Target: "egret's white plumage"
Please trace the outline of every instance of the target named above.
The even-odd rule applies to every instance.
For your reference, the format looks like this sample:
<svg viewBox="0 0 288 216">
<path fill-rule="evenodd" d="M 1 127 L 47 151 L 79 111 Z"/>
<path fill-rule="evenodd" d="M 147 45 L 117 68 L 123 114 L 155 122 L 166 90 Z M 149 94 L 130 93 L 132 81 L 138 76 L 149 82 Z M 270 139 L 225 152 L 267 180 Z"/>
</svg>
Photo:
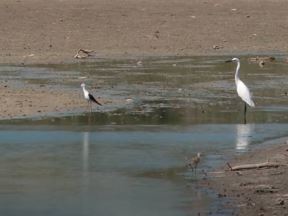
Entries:
<svg viewBox="0 0 288 216">
<path fill-rule="evenodd" d="M 255 107 L 255 105 L 253 101 L 249 90 L 247 86 L 241 81 L 239 77 L 240 61 L 238 58 L 233 58 L 232 61 L 237 63 L 237 66 L 235 74 L 235 80 L 237 91 L 238 94 L 241 99 L 247 104 L 252 107 Z"/>
</svg>

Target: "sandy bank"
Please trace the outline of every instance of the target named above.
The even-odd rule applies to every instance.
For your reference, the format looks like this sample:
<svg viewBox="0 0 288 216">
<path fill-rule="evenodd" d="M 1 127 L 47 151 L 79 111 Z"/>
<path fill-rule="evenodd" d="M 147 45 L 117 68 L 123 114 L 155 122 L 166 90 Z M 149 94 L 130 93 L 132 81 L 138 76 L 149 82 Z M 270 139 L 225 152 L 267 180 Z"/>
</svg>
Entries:
<svg viewBox="0 0 288 216">
<path fill-rule="evenodd" d="M 0 42 L 0 63 L 38 63 L 43 62 L 48 63 L 78 61 L 72 58 L 79 48 L 92 49 L 96 51 L 96 56 L 113 56 L 172 55 L 207 55 L 274 52 L 287 52 L 288 48 L 287 42 L 282 38 L 287 38 L 288 3 L 284 0 L 241 0 L 237 1 L 225 0 L 195 0 L 191 1 L 181 0 L 93 0 L 3 0 L 0 4 L 1 33 Z"/>
<path fill-rule="evenodd" d="M 279 167 L 275 168 L 269 168 L 255 169 L 236 171 L 229 171 L 229 168 L 225 166 L 216 172 L 216 176 L 212 181 L 207 183 L 220 194 L 217 196 L 222 200 L 224 196 L 229 199 L 227 207 L 235 210 L 236 215 L 244 215 L 248 216 L 263 215 L 288 215 L 288 165 L 288 138 L 282 138 L 274 141 L 270 141 L 270 144 L 264 148 L 258 148 L 251 152 L 237 157 L 228 163 L 234 166 L 238 165 L 251 164 L 266 162 L 279 164 Z"/>
</svg>

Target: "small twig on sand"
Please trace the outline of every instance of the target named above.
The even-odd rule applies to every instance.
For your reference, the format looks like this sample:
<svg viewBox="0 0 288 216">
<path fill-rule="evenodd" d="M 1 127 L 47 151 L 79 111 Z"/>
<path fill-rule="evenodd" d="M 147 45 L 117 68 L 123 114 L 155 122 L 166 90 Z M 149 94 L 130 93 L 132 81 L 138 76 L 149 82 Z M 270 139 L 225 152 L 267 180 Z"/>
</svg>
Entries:
<svg viewBox="0 0 288 216">
<path fill-rule="evenodd" d="M 267 162 L 254 164 L 246 164 L 235 166 L 231 166 L 228 162 L 226 163 L 230 170 L 230 171 L 234 171 L 245 170 L 251 169 L 268 168 L 278 168 L 280 166 L 285 166 L 281 164 Z"/>
<path fill-rule="evenodd" d="M 94 50 L 80 49 L 79 49 L 74 57 L 75 58 L 79 59 L 86 58 L 90 56 L 94 56 L 93 55 L 92 53 L 96 52 Z"/>
<path fill-rule="evenodd" d="M 232 167 L 228 161 L 226 164 L 229 168 L 231 172 L 232 168 Z"/>
</svg>

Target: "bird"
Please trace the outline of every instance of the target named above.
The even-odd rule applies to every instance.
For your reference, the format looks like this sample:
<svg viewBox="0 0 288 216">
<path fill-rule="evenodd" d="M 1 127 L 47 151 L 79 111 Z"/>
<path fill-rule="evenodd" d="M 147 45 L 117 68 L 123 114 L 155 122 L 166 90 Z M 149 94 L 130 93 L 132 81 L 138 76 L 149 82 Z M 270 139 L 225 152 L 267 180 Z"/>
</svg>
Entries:
<svg viewBox="0 0 288 216">
<path fill-rule="evenodd" d="M 189 166 L 192 170 L 193 172 L 193 169 L 196 175 L 196 170 L 199 163 L 200 162 L 201 154 L 199 151 L 196 156 L 193 157 L 189 160 L 187 162 L 188 168 Z"/>
<path fill-rule="evenodd" d="M 83 91 L 84 97 L 88 102 L 88 104 L 90 107 L 90 112 L 92 112 L 92 102 L 93 102 L 101 106 L 103 105 L 95 99 L 93 95 L 88 92 L 85 87 L 85 83 L 82 83 L 81 86 Z"/>
<path fill-rule="evenodd" d="M 237 64 L 235 75 L 235 81 L 237 93 L 240 98 L 244 101 L 244 124 L 246 124 L 246 120 L 247 104 L 251 107 L 255 107 L 255 104 L 252 99 L 251 94 L 247 86 L 241 81 L 239 77 L 240 61 L 238 58 L 233 58 L 230 60 L 225 61 L 228 62 L 236 62 Z"/>
</svg>

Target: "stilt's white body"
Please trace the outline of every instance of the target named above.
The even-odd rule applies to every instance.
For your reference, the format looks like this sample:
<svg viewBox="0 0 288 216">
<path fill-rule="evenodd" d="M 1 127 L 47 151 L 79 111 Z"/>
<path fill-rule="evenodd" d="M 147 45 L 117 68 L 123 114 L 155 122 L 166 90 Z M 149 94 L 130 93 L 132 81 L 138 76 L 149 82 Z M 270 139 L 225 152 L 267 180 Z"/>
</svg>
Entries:
<svg viewBox="0 0 288 216">
<path fill-rule="evenodd" d="M 92 104 L 93 102 L 101 106 L 103 105 L 97 101 L 92 94 L 91 94 L 86 90 L 85 85 L 83 82 L 81 85 L 83 91 L 84 97 L 87 101 L 90 107 L 90 112 L 92 112 Z"/>
<path fill-rule="evenodd" d="M 239 78 L 240 60 L 237 58 L 233 58 L 232 61 L 236 61 L 237 62 L 237 66 L 235 76 L 235 80 L 237 91 L 238 94 L 241 99 L 247 104 L 252 107 L 255 107 L 255 105 L 251 97 L 251 96 L 250 92 L 248 88 Z"/>
<path fill-rule="evenodd" d="M 86 90 L 85 85 L 83 82 L 81 85 L 84 95 L 84 98 L 89 101 L 90 100 L 89 96 L 89 92 Z"/>
</svg>

